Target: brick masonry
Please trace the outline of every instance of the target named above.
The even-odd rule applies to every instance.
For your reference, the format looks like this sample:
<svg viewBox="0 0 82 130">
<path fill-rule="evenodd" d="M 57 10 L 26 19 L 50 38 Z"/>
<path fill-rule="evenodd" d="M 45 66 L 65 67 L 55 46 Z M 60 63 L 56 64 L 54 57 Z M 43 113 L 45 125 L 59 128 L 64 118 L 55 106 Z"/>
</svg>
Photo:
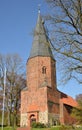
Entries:
<svg viewBox="0 0 82 130">
<path fill-rule="evenodd" d="M 74 100 L 70 97 L 65 94 L 62 93 L 57 90 L 56 83 L 56 65 L 55 60 L 49 57 L 44 57 L 38 56 L 33 58 L 32 58 L 28 60 L 27 65 L 27 89 L 23 90 L 21 93 L 21 121 L 20 125 L 23 127 L 26 126 L 30 126 L 32 121 L 34 120 L 37 122 L 41 122 L 41 123 L 53 125 L 58 123 L 59 122 L 62 124 L 68 124 L 72 123 L 70 121 L 71 119 L 73 124 L 74 121 L 75 123 L 75 119 L 73 119 L 70 115 L 70 111 L 69 113 L 68 109 L 70 110 L 74 105 L 75 104 L 76 106 L 76 101 Z M 42 72 L 42 68 L 45 67 L 46 69 L 46 73 L 43 74 Z M 66 104 L 68 104 L 68 106 L 70 105 L 71 107 L 66 107 L 65 103 Z"/>
<path fill-rule="evenodd" d="M 49 57 L 37 57 L 39 56 L 32 58 L 28 60 L 27 65 L 27 84 L 28 90 L 22 91 L 21 94 L 21 126 L 29 126 L 31 121 L 31 118 L 35 118 L 37 122 L 41 122 L 47 124 L 49 123 L 49 118 L 48 113 L 52 113 L 59 114 L 59 92 L 57 91 L 56 84 L 56 71 L 55 60 L 54 60 Z M 43 74 L 42 71 L 42 69 L 45 65 L 46 71 L 47 72 Z M 27 116 L 27 120 L 26 118 Z"/>
</svg>

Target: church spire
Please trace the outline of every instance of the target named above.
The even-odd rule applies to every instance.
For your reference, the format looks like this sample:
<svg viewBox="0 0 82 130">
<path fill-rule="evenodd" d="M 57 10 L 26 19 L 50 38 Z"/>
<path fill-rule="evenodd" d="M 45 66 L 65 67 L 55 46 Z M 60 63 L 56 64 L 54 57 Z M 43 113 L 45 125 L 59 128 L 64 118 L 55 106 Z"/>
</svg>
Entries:
<svg viewBox="0 0 82 130">
<path fill-rule="evenodd" d="M 46 32 L 44 25 L 44 21 L 42 19 L 40 11 L 40 7 L 38 11 L 38 16 L 36 26 L 34 32 L 34 37 L 31 51 L 29 59 L 30 58 L 37 56 L 43 56 L 52 57 L 53 58 L 52 52 L 50 46 L 50 45 Z"/>
</svg>

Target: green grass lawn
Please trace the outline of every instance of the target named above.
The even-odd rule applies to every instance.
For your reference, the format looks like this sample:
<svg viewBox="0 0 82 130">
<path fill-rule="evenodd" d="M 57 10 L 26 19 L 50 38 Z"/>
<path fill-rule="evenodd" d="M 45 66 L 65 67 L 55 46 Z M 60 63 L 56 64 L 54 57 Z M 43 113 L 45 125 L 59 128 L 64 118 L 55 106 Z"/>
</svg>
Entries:
<svg viewBox="0 0 82 130">
<path fill-rule="evenodd" d="M 60 130 L 60 127 L 53 127 L 51 128 L 33 128 L 30 130 Z M 4 129 L 3 130 L 15 130 L 17 129 L 13 129 L 13 127 L 4 127 Z M 70 129 L 69 127 L 68 130 L 82 130 L 82 128 Z M 2 128 L 0 126 L 0 130 L 2 130 Z M 63 129 L 62 128 L 62 130 L 63 130 Z"/>
<path fill-rule="evenodd" d="M 3 130 L 17 130 L 12 128 L 14 127 L 4 127 Z M 1 126 L 0 129 L 1 130 L 2 130 Z"/>
<path fill-rule="evenodd" d="M 32 128 L 32 130 L 61 130 L 60 127 L 53 127 L 51 128 Z M 82 130 L 82 128 L 78 128 L 74 129 L 68 128 L 68 130 Z M 63 128 L 62 130 L 64 130 Z"/>
</svg>

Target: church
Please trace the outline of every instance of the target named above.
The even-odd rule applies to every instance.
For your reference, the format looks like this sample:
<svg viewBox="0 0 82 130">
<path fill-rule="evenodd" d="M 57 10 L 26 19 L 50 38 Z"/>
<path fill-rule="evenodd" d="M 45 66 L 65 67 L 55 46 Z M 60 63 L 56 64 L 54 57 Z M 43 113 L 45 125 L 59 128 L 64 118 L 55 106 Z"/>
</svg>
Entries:
<svg viewBox="0 0 82 130">
<path fill-rule="evenodd" d="M 42 17 L 40 11 L 39 11 L 36 25 L 34 33 L 34 36 L 31 51 L 28 60 L 27 59 L 26 69 L 27 79 L 26 77 L 27 87 L 22 90 L 21 95 L 21 103 L 20 114 L 21 118 L 20 125 L 22 127 L 26 127 L 31 126 L 32 121 L 33 122 L 38 122 L 46 124 L 44 125 L 50 124 L 48 125 L 67 124 L 73 124 L 75 121 L 76 120 L 72 118 L 70 114 L 73 107 L 76 107 L 77 103 L 73 98 L 61 92 L 57 89 L 56 76 L 56 61 L 52 53 L 50 42 L 48 38 Z"/>
</svg>

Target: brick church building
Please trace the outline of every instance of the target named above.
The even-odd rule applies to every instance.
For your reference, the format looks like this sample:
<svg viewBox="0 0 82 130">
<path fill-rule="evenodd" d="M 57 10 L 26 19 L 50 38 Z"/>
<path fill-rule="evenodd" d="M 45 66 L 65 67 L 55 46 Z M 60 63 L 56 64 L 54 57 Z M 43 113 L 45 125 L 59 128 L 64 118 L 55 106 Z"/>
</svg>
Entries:
<svg viewBox="0 0 82 130">
<path fill-rule="evenodd" d="M 26 67 L 27 69 L 26 74 L 27 72 L 27 80 L 26 78 L 27 83 L 27 87 L 22 90 L 21 95 L 21 107 L 20 111 L 21 115 L 21 121 L 20 123 L 21 127 L 26 126 L 30 126 L 33 121 L 38 122 L 40 122 L 46 124 L 55 125 L 59 123 L 64 124 L 69 124 L 74 123 L 75 120 L 70 116 L 70 115 L 72 108 L 76 106 L 77 104 L 75 100 L 71 97 L 61 92 L 57 89 L 56 78 L 56 62 L 53 56 L 50 43 L 48 39 L 44 25 L 41 15 L 39 10 L 38 17 L 34 33 L 34 37 L 31 50 L 30 55 L 27 61 Z"/>
</svg>

